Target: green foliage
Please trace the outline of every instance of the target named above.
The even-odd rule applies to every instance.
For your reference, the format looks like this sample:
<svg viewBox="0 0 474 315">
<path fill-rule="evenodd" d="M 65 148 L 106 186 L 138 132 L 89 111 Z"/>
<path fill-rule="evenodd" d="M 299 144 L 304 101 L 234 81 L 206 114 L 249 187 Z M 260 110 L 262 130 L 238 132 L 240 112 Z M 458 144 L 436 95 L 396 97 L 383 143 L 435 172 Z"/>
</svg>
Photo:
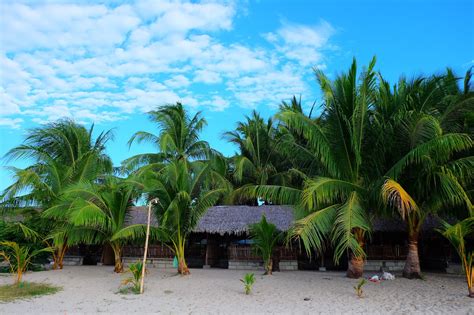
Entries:
<svg viewBox="0 0 474 315">
<path fill-rule="evenodd" d="M 358 257 L 365 257 L 363 247 L 366 234 L 371 231 L 368 209 L 372 201 L 368 198 L 373 188 L 370 180 L 371 174 L 365 166 L 372 153 L 367 145 L 367 131 L 370 122 L 368 110 L 375 100 L 376 75 L 374 71 L 375 57 L 358 78 L 355 59 L 348 72 L 339 76 L 333 82 L 321 71 L 315 72 L 324 97 L 324 109 L 320 119 L 312 119 L 294 108 L 282 106 L 281 110 L 276 116 L 289 134 L 294 135 L 289 141 L 294 143 L 296 135 L 300 138 L 297 142 L 303 144 L 308 155 L 317 166 L 318 176 L 308 177 L 304 174 L 306 166 L 294 165 L 300 172 L 293 172 L 303 179 L 303 185 L 299 187 L 268 185 L 258 186 L 253 189 L 246 189 L 251 194 L 264 197 L 272 202 L 295 205 L 299 219 L 289 233 L 291 237 L 301 240 L 309 256 L 315 250 L 322 252 L 329 240 L 334 246 L 334 258 L 336 262 L 349 251 Z M 293 148 L 289 145 L 288 156 L 295 156 L 299 154 L 301 145 Z"/>
<path fill-rule="evenodd" d="M 156 147 L 158 151 L 157 153 L 147 153 L 134 156 L 124 161 L 122 164 L 123 169 L 128 172 L 136 170 L 143 166 L 170 161 L 179 160 L 196 160 L 207 159 L 217 153 L 212 150 L 207 142 L 199 140 L 199 134 L 207 123 L 200 112 L 191 117 L 186 111 L 184 107 L 181 103 L 176 103 L 178 104 L 161 106 L 157 109 L 148 113 L 150 120 L 157 125 L 159 132 L 157 135 L 144 131 L 140 131 L 134 134 L 128 142 L 130 147 L 134 143 L 148 142 Z"/>
<path fill-rule="evenodd" d="M 9 302 L 20 299 L 26 299 L 44 295 L 54 294 L 62 289 L 59 287 L 43 283 L 23 282 L 18 285 L 17 284 L 11 285 L 0 285 L 0 302 Z"/>
<path fill-rule="evenodd" d="M 255 277 L 253 273 L 249 273 L 245 274 L 244 278 L 239 280 L 244 284 L 244 290 L 246 295 L 248 295 L 251 293 L 252 289 L 253 286 L 256 281 Z"/>
<path fill-rule="evenodd" d="M 285 182 L 288 178 L 286 170 L 290 167 L 290 164 L 281 151 L 281 147 L 284 136 L 278 129 L 273 119 L 271 117 L 266 121 L 254 110 L 250 116 L 246 116 L 246 122 L 239 122 L 235 131 L 226 132 L 224 136 L 228 141 L 238 146 L 240 154 L 234 156 L 232 160 L 234 168 L 233 173 L 233 180 L 240 185 L 251 184 L 265 185 L 266 184 L 280 184 Z M 248 197 L 239 190 L 235 193 L 239 197 L 239 201 L 243 201 Z"/>
<path fill-rule="evenodd" d="M 355 291 L 358 298 L 361 298 L 363 294 L 363 286 L 367 283 L 366 279 L 362 278 L 358 283 L 357 285 L 353 287 Z"/>
<path fill-rule="evenodd" d="M 138 294 L 140 293 L 140 283 L 142 276 L 143 268 L 143 264 L 140 260 L 136 262 L 129 265 L 128 271 L 132 276 L 127 278 L 122 281 L 122 285 L 131 285 L 129 288 L 133 293 Z"/>
<path fill-rule="evenodd" d="M 115 253 L 116 267 L 116 272 L 121 272 L 123 268 L 121 264 L 121 252 L 123 244 L 128 241 L 144 238 L 146 226 L 142 224 L 127 225 L 126 221 L 129 215 L 132 199 L 137 196 L 137 190 L 141 185 L 133 178 L 123 179 L 111 176 L 107 176 L 102 179 L 102 184 L 83 182 L 71 186 L 64 192 L 62 202 L 46 210 L 43 216 L 57 220 L 64 220 L 71 228 L 68 234 L 68 242 L 72 243 L 101 244 L 109 244 Z M 152 229 L 152 237 L 156 239 L 155 229 Z"/>
<path fill-rule="evenodd" d="M 97 181 L 99 177 L 112 171 L 112 163 L 110 159 L 105 153 L 105 145 L 113 136 L 111 131 L 103 132 L 93 139 L 94 126 L 88 129 L 70 120 L 60 120 L 38 128 L 29 130 L 23 143 L 9 151 L 5 157 L 8 161 L 20 159 L 29 159 L 34 163 L 24 169 L 10 168 L 14 183 L 5 189 L 0 197 L 2 208 L 10 214 L 18 208 L 24 209 L 30 207 L 36 212 L 61 205 L 64 212 L 68 208 L 64 204 L 64 193 L 73 186 L 82 183 L 91 183 Z M 55 250 L 53 257 L 56 265 L 62 266 L 62 261 L 67 245 L 72 242 L 68 239 L 77 229 L 69 225 L 63 216 L 42 220 L 47 223 L 48 238 L 52 243 Z"/>
<path fill-rule="evenodd" d="M 249 230 L 250 236 L 253 242 L 252 245 L 257 253 L 263 257 L 266 274 L 272 274 L 272 255 L 276 245 L 282 237 L 282 233 L 278 231 L 275 225 L 267 221 L 264 214 L 259 222 L 254 224 L 249 225 Z"/>
<path fill-rule="evenodd" d="M 44 252 L 52 252 L 52 247 L 47 247 L 40 249 L 33 250 L 28 246 L 21 246 L 17 243 L 8 241 L 0 241 L 0 246 L 4 249 L 0 253 L 0 257 L 2 258 L 9 264 L 11 273 L 16 276 L 15 281 L 16 284 L 20 283 L 22 279 L 23 274 L 32 263 L 32 259 L 40 254 Z"/>
<path fill-rule="evenodd" d="M 178 103 L 174 105 L 167 105 L 149 113 L 151 120 L 157 124 L 159 129 L 159 135 L 141 132 L 135 134 L 130 140 L 130 144 L 136 141 L 148 141 L 155 144 L 159 152 L 151 154 L 133 157 L 125 161 L 123 165 L 124 169 L 135 174 L 138 182 L 143 184 L 142 190 L 147 194 L 148 199 L 158 198 L 159 202 L 154 206 L 154 212 L 159 224 L 158 233 L 162 241 L 168 243 L 178 258 L 179 272 L 185 274 L 189 273 L 184 256 L 184 250 L 188 235 L 197 224 L 207 209 L 215 204 L 223 195 L 231 190 L 231 186 L 224 177 L 225 167 L 222 167 L 223 160 L 221 155 L 211 149 L 208 143 L 199 139 L 199 134 L 206 122 L 199 112 L 191 118 L 182 105 Z"/>
<path fill-rule="evenodd" d="M 442 228 L 438 230 L 454 247 L 460 257 L 466 278 L 470 297 L 474 297 L 474 249 L 467 247 L 467 237 L 474 237 L 474 216 L 472 216 L 451 226 L 448 222 L 442 222 Z"/>
</svg>

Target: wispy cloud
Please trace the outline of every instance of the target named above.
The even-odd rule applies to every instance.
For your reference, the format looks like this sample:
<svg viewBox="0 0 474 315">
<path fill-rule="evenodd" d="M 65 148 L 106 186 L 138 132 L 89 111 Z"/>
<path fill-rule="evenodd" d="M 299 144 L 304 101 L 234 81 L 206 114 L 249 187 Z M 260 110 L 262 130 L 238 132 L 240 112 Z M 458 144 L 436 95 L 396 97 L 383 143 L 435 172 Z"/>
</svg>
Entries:
<svg viewBox="0 0 474 315">
<path fill-rule="evenodd" d="M 146 111 L 160 104 L 180 101 L 192 107 L 221 111 L 231 106 L 253 107 L 306 91 L 308 87 L 304 77 L 311 66 L 324 66 L 326 52 L 335 29 L 325 20 L 316 26 L 300 25 L 282 21 L 281 27 L 265 36 L 270 44 L 261 46 L 250 43 L 230 43 L 221 39 L 229 32 L 234 32 L 234 21 L 238 6 L 232 2 L 222 3 L 207 1 L 201 3 L 158 0 L 143 0 L 121 5 L 98 5 L 87 3 L 27 3 L 5 2 L 1 4 L 0 72 L 9 74 L 0 79 L 0 125 L 17 128 L 25 119 L 40 123 L 67 116 L 83 121 L 110 121 L 122 119 L 131 113 Z M 219 91 L 218 95 L 206 94 L 206 90 Z"/>
</svg>

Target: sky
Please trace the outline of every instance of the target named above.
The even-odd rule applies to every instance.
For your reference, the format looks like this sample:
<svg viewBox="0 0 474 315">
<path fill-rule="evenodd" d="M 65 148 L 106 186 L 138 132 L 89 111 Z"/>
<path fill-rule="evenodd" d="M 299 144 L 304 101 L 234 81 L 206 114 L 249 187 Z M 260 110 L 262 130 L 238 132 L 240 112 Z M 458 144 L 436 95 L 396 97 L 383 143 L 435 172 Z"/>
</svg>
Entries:
<svg viewBox="0 0 474 315">
<path fill-rule="evenodd" d="M 116 165 L 134 154 L 154 151 L 153 146 L 142 144 L 128 148 L 127 141 L 134 132 L 141 130 L 157 133 L 157 128 L 147 119 L 146 112 L 164 104 L 182 102 L 191 113 L 202 112 L 208 123 L 201 136 L 214 147 L 230 157 L 237 149 L 222 139 L 223 132 L 230 130 L 254 109 L 266 117 L 273 115 L 281 102 L 294 96 L 301 97 L 305 108 L 322 103 L 313 69 L 321 69 L 332 78 L 348 68 L 354 57 L 361 67 L 375 55 L 377 59 L 376 69 L 393 84 L 400 75 L 409 76 L 438 73 L 449 67 L 461 76 L 474 64 L 474 1 L 468 0 L 389 0 L 331 1 L 327 0 L 191 1 L 148 0 L 128 1 L 16 1 L 0 0 L 0 157 L 23 141 L 27 130 L 64 117 L 72 118 L 88 127 L 94 122 L 96 131 L 114 129 L 115 140 L 109 144 L 107 150 Z M 0 190 L 12 182 L 6 164 L 24 168 L 30 161 L 7 162 L 0 160 Z"/>
</svg>

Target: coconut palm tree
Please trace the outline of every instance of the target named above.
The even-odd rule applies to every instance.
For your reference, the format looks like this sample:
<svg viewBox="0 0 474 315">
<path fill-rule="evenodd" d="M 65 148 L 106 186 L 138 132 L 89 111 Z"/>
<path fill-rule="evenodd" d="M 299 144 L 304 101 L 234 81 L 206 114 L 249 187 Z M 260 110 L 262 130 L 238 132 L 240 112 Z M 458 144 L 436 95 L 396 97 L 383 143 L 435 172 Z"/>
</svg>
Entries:
<svg viewBox="0 0 474 315">
<path fill-rule="evenodd" d="M 129 146 L 135 143 L 147 142 L 153 144 L 157 149 L 157 153 L 148 153 L 136 155 L 124 161 L 122 165 L 126 170 L 131 171 L 135 170 L 142 166 L 150 164 L 163 162 L 180 159 L 190 160 L 203 159 L 207 159 L 211 155 L 212 151 L 208 143 L 199 139 L 199 134 L 206 125 L 206 121 L 199 111 L 191 117 L 186 111 L 184 107 L 180 102 L 173 105 L 166 105 L 148 113 L 150 120 L 156 124 L 159 130 L 157 135 L 144 131 L 139 131 L 134 134 L 128 142 Z"/>
<path fill-rule="evenodd" d="M 396 208 L 407 225 L 409 249 L 403 275 L 408 278 L 421 278 L 421 273 L 418 252 L 418 240 L 422 225 L 428 213 L 435 214 L 452 207 L 472 211 L 472 205 L 466 188 L 472 184 L 473 176 L 474 159 L 471 153 L 473 143 L 468 134 L 456 133 L 446 133 L 445 130 L 454 131 L 464 124 L 462 115 L 457 115 L 456 112 L 465 112 L 474 100 L 473 98 L 456 96 L 460 92 L 452 87 L 455 80 L 449 73 L 445 76 L 435 76 L 427 78 L 418 78 L 407 82 L 403 77 L 391 92 L 387 84 L 381 85 L 382 95 L 374 110 L 374 134 L 379 134 L 373 145 L 380 148 L 379 154 L 373 163 L 383 167 L 389 166 L 384 175 L 385 180 L 382 184 L 382 199 L 388 204 Z"/>
<path fill-rule="evenodd" d="M 111 131 L 102 132 L 94 141 L 93 137 L 94 125 L 89 130 L 71 120 L 61 120 L 39 128 L 30 129 L 23 144 L 12 149 L 4 156 L 7 161 L 19 159 L 29 159 L 35 162 L 24 169 L 14 168 L 9 168 L 13 175 L 14 183 L 5 189 L 1 196 L 1 203 L 4 209 L 23 209 L 27 207 L 46 209 L 52 206 L 60 200 L 63 193 L 69 186 L 79 182 L 91 182 L 96 180 L 99 175 L 112 171 L 112 163 L 110 159 L 105 153 L 105 145 L 113 136 Z M 59 222 L 51 222 L 51 230 L 55 236 L 50 236 L 54 243 L 55 253 L 54 257 L 60 259 L 54 262 L 54 267 L 62 268 L 62 259 L 67 248 L 67 228 Z"/>
<path fill-rule="evenodd" d="M 103 178 L 101 185 L 87 182 L 82 182 L 70 187 L 64 194 L 62 203 L 45 210 L 44 216 L 60 220 L 65 218 L 68 224 L 76 229 L 75 233 L 69 236 L 69 242 L 74 244 L 81 243 L 110 245 L 114 253 L 115 263 L 114 271 L 118 273 L 123 272 L 122 255 L 122 249 L 124 244 L 129 241 L 143 238 L 146 231 L 146 226 L 142 224 L 129 224 L 128 220 L 132 204 L 132 200 L 138 196 L 137 191 L 137 182 L 130 178 L 126 180 L 111 176 Z M 157 238 L 155 232 L 153 237 Z"/>
<path fill-rule="evenodd" d="M 365 256 L 364 248 L 365 238 L 371 229 L 369 217 L 370 207 L 370 193 L 372 188 L 371 171 L 365 164 L 373 153 L 365 136 L 369 124 L 368 111 L 373 102 L 376 79 L 374 69 L 375 57 L 358 78 L 355 59 L 347 74 L 342 74 L 332 81 L 320 71 L 315 72 L 324 96 L 324 109 L 320 119 L 312 119 L 297 111 L 291 110 L 284 110 L 278 113 L 277 117 L 286 127 L 306 139 L 307 149 L 318 160 L 320 175 L 315 177 L 308 177 L 302 171 L 297 173 L 305 179 L 303 187 L 289 187 L 270 185 L 261 185 L 255 188 L 252 193 L 259 196 L 263 195 L 273 202 L 297 205 L 300 218 L 289 233 L 302 241 L 309 255 L 315 249 L 322 252 L 327 239 L 331 240 L 334 246 L 334 258 L 337 263 L 345 253 L 350 252 L 350 261 L 346 276 L 357 278 L 362 275 Z M 290 155 L 299 153 L 296 151 L 287 153 Z"/>
<path fill-rule="evenodd" d="M 159 202 L 153 206 L 158 223 L 161 240 L 167 243 L 173 251 L 178 261 L 178 272 L 183 275 L 190 274 L 185 257 L 185 248 L 188 237 L 208 208 L 214 205 L 222 195 L 229 191 L 230 187 L 225 178 L 213 169 L 211 163 L 204 161 L 188 161 L 184 159 L 179 159 L 161 164 L 151 164 L 141 168 L 137 174 L 142 182 L 146 182 L 150 190 L 148 194 L 150 198 L 158 198 Z"/>
<path fill-rule="evenodd" d="M 473 142 L 467 135 L 457 134 L 448 134 L 436 138 L 414 148 L 387 173 L 389 178 L 385 181 L 382 187 L 382 196 L 385 202 L 396 208 L 407 225 L 408 233 L 408 253 L 403 275 L 408 278 L 421 278 L 418 250 L 418 242 L 423 222 L 429 213 L 435 214 L 447 208 L 454 206 L 466 209 L 469 213 L 473 213 L 473 207 L 468 195 L 463 187 L 463 183 L 472 180 L 472 170 L 474 166 L 474 156 L 451 160 L 450 158 L 454 153 L 473 147 Z"/>
<path fill-rule="evenodd" d="M 249 225 L 249 230 L 250 236 L 253 242 L 252 245 L 255 249 L 258 254 L 261 255 L 264 261 L 265 273 L 267 275 L 272 275 L 273 261 L 272 257 L 275 247 L 278 242 L 282 237 L 282 233 L 278 231 L 275 225 L 267 221 L 265 215 L 263 215 L 260 222 Z"/>
</svg>

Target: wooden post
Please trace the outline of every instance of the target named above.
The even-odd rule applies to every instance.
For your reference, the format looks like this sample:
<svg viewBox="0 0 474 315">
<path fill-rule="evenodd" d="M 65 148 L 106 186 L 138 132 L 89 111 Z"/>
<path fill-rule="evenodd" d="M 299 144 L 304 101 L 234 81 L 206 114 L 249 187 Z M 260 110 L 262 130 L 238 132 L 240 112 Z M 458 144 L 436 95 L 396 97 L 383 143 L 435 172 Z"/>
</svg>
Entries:
<svg viewBox="0 0 474 315">
<path fill-rule="evenodd" d="M 148 247 L 149 235 L 150 231 L 151 219 L 151 207 L 153 203 L 157 203 L 158 202 L 158 198 L 157 198 L 150 200 L 148 206 L 148 211 L 147 224 L 146 235 L 144 253 L 143 263 L 142 267 L 142 271 L 140 287 L 140 294 L 143 294 L 144 290 L 144 279 L 146 270 L 146 264 Z"/>
</svg>

